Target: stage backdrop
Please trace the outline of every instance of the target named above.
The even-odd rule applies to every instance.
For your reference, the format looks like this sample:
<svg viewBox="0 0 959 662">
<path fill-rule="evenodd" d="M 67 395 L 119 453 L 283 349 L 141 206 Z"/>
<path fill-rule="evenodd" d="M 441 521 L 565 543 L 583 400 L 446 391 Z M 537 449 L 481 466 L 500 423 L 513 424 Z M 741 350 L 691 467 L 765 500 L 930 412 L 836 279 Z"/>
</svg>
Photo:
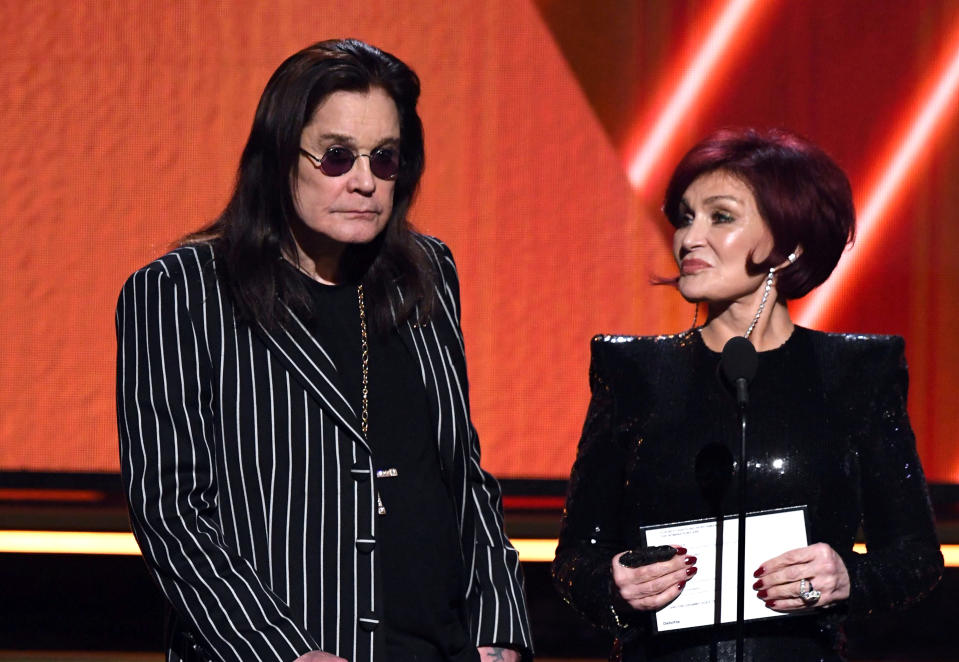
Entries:
<svg viewBox="0 0 959 662">
<path fill-rule="evenodd" d="M 273 69 L 290 53 L 322 38 L 356 36 L 395 53 L 415 67 L 422 79 L 428 167 L 412 221 L 451 244 L 460 268 L 473 413 L 484 447 L 484 465 L 502 477 L 563 477 L 568 475 L 588 397 L 588 342 L 594 333 L 676 333 L 691 324 L 693 311 L 672 289 L 648 285 L 651 276 L 674 274 L 668 248 L 669 228 L 658 211 L 662 189 L 672 165 L 695 140 L 722 125 L 786 126 L 815 139 L 847 169 L 869 226 L 835 278 L 838 286 L 793 307 L 798 320 L 829 330 L 904 334 L 911 373 L 910 410 L 926 472 L 934 481 L 959 481 L 955 402 L 959 401 L 959 185 L 959 104 L 956 94 L 959 4 L 948 0 L 877 3 L 873 0 L 778 2 L 766 0 L 464 1 L 86 2 L 4 2 L 0 39 L 0 471 L 117 471 L 114 401 L 114 304 L 126 275 L 165 251 L 180 236 L 212 219 L 225 204 L 259 94 Z"/>
</svg>

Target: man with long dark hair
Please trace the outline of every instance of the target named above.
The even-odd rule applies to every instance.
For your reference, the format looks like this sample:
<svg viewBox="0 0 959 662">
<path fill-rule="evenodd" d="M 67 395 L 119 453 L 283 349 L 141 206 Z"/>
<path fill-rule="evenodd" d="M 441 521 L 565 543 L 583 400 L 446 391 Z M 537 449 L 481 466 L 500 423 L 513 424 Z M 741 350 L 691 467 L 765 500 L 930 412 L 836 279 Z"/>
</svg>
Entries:
<svg viewBox="0 0 959 662">
<path fill-rule="evenodd" d="M 406 217 L 424 167 L 423 132 L 416 110 L 420 84 L 414 72 L 398 59 L 358 40 L 320 42 L 290 57 L 274 72 L 260 100 L 230 202 L 216 221 L 129 278 L 118 300 L 118 414 L 122 471 L 134 530 L 145 558 L 172 608 L 168 632 L 168 660 L 437 660 L 518 659 L 532 649 L 517 553 L 503 533 L 500 487 L 481 467 L 477 435 L 471 423 L 455 264 L 445 244 L 412 231 Z"/>
</svg>

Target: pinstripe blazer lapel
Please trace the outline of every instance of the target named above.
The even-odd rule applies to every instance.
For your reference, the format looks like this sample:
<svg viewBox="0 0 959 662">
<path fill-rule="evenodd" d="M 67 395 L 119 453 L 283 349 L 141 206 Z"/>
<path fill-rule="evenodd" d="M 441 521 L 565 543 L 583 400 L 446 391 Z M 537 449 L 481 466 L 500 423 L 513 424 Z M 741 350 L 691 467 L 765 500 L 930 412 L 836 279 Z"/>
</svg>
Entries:
<svg viewBox="0 0 959 662">
<path fill-rule="evenodd" d="M 469 431 L 466 426 L 466 421 L 457 415 L 452 403 L 454 378 L 451 374 L 452 368 L 447 361 L 444 344 L 434 322 L 419 326 L 408 322 L 399 326 L 399 334 L 419 366 L 430 408 L 430 415 L 433 422 L 441 468 L 452 485 L 466 478 L 455 474 L 454 468 L 464 463 L 463 457 L 457 458 L 465 453 Z M 457 501 L 461 501 L 461 495 L 456 494 Z"/>
<path fill-rule="evenodd" d="M 291 319 L 288 324 L 272 332 L 257 324 L 253 328 L 274 354 L 287 368 L 292 376 L 300 382 L 308 392 L 316 398 L 355 439 L 365 449 L 372 454 L 369 445 L 361 433 L 359 416 L 347 399 L 331 358 L 302 321 L 291 312 Z"/>
</svg>

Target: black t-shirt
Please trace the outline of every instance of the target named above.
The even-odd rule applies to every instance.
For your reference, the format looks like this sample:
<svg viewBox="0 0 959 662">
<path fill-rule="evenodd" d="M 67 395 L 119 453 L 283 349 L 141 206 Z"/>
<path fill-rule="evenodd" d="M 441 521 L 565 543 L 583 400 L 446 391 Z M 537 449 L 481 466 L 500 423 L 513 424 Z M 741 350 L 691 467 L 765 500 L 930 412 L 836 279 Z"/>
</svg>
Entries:
<svg viewBox="0 0 959 662">
<path fill-rule="evenodd" d="M 387 659 L 393 662 L 471 661 L 478 659 L 475 647 L 470 643 L 465 618 L 465 576 L 453 502 L 441 469 L 430 416 L 430 408 L 418 364 L 394 328 L 387 333 L 374 333 L 371 327 L 368 336 L 369 356 L 368 379 L 368 442 L 373 452 L 375 471 L 397 474 L 376 481 L 386 513 L 378 517 L 376 537 L 384 583 L 384 604 L 382 621 L 387 645 Z M 318 341 L 337 367 L 337 379 L 359 418 L 361 411 L 361 343 L 358 298 L 355 284 L 328 286 L 309 280 L 315 313 L 312 325 Z"/>
</svg>

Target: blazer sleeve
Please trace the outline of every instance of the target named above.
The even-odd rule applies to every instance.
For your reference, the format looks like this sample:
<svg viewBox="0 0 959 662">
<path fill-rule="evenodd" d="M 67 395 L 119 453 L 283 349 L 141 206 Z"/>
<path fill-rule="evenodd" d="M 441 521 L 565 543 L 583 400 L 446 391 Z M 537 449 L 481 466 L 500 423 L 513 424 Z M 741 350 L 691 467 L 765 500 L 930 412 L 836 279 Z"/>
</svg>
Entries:
<svg viewBox="0 0 959 662">
<path fill-rule="evenodd" d="M 475 511 L 476 537 L 474 548 L 475 567 L 483 579 L 473 586 L 479 600 L 468 599 L 471 607 L 471 630 L 475 632 L 477 646 L 507 646 L 522 651 L 525 659 L 532 659 L 533 645 L 525 598 L 525 589 L 518 553 L 505 534 L 500 486 L 494 477 L 480 467 L 480 455 L 478 437 L 474 428 L 470 424 L 470 440 L 469 495 Z"/>
<path fill-rule="evenodd" d="M 863 528 L 868 553 L 843 552 L 842 556 L 850 576 L 851 590 L 848 605 L 851 615 L 905 607 L 928 593 L 942 579 L 943 559 L 939 549 L 927 488 L 906 409 L 908 377 L 904 353 L 904 341 L 900 336 L 874 341 L 871 355 L 859 364 L 861 370 L 871 374 L 861 375 L 856 387 L 868 400 L 862 408 L 867 414 L 861 422 L 858 445 L 862 479 Z"/>
<path fill-rule="evenodd" d="M 605 347 L 601 337 L 595 337 L 591 346 L 590 383 L 591 397 L 569 483 L 566 505 L 556 555 L 552 565 L 553 582 L 563 600 L 592 623 L 623 638 L 643 630 L 648 624 L 648 616 L 626 608 L 613 611 L 612 557 L 626 548 L 619 520 L 619 506 L 623 498 L 624 473 L 627 462 L 625 447 L 615 439 L 616 402 L 613 389 L 604 364 Z"/>
<path fill-rule="evenodd" d="M 471 632 L 475 633 L 477 646 L 504 646 L 521 650 L 525 659 L 532 659 L 533 646 L 525 599 L 525 589 L 518 553 L 505 534 L 501 491 L 498 481 L 481 467 L 481 454 L 478 434 L 470 419 L 469 426 L 466 507 L 474 510 L 475 533 L 474 554 L 474 568 L 478 577 L 470 584 L 467 597 Z M 441 241 L 430 239 L 428 248 L 438 262 L 442 289 L 440 297 L 452 320 L 461 350 L 463 343 L 460 321 L 460 298 L 458 277 L 452 253 Z M 462 376 L 459 382 L 468 417 L 469 413 L 468 385 L 466 378 L 465 351 L 457 370 Z"/>
<path fill-rule="evenodd" d="M 318 647 L 306 630 L 292 619 L 288 608 L 261 580 L 251 564 L 225 545 L 217 513 L 217 485 L 214 464 L 214 378 L 204 343 L 190 318 L 188 285 L 183 271 L 170 266 L 170 261 L 158 261 L 132 275 L 121 290 L 116 313 L 118 345 L 117 401 L 121 470 L 130 509 L 131 525 L 145 560 L 165 596 L 196 636 L 195 649 L 217 660 L 261 660 L 290 661 Z"/>
</svg>

